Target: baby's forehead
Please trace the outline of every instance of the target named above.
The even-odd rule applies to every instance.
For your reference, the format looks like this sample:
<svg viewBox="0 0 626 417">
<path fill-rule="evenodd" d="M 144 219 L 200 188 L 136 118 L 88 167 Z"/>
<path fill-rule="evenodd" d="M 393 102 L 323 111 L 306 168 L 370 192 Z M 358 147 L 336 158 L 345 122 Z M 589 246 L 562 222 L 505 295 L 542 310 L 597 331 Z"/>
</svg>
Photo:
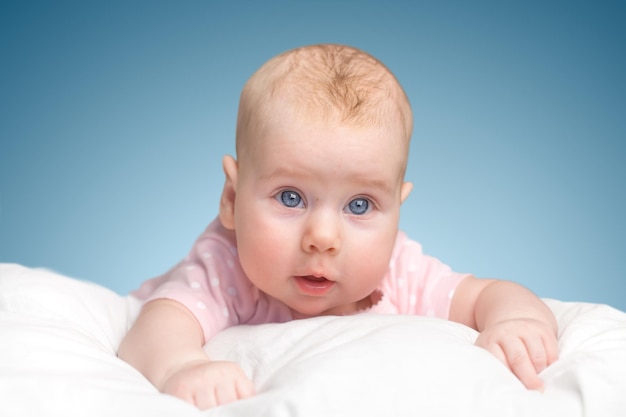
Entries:
<svg viewBox="0 0 626 417">
<path fill-rule="evenodd" d="M 241 178 L 261 180 L 266 184 L 289 182 L 293 186 L 313 187 L 320 184 L 338 190 L 351 188 L 384 190 L 393 193 L 403 181 L 407 157 L 400 140 L 394 140 L 377 129 L 358 129 L 344 125 L 310 123 L 302 122 L 294 125 L 288 123 L 283 127 L 277 127 L 258 134 L 238 157 Z"/>
<path fill-rule="evenodd" d="M 238 157 L 242 163 L 252 163 L 264 154 L 272 154 L 277 148 L 286 147 L 299 150 L 293 154 L 303 157 L 312 150 L 322 148 L 328 151 L 339 151 L 347 158 L 358 156 L 369 150 L 377 149 L 376 154 L 382 157 L 383 153 L 391 157 L 385 160 L 391 163 L 390 168 L 397 166 L 403 174 L 407 164 L 409 148 L 409 140 L 406 136 L 404 127 L 398 118 L 382 118 L 374 120 L 343 119 L 341 114 L 312 112 L 284 104 L 267 113 L 254 128 L 241 132 L 237 149 Z M 377 164 L 383 164 L 379 158 Z"/>
<path fill-rule="evenodd" d="M 315 156 L 322 161 L 330 163 L 334 161 L 336 167 L 344 165 L 344 161 L 361 161 L 363 167 L 382 167 L 395 177 L 397 175 L 403 177 L 408 157 L 408 146 L 401 129 L 390 129 L 384 126 L 360 126 L 335 120 L 335 121 L 322 120 L 308 116 L 291 118 L 287 114 L 271 123 L 267 123 L 262 129 L 251 132 L 238 156 L 241 165 L 251 165 L 273 169 L 276 155 L 281 155 L 281 164 L 307 166 L 307 160 Z M 269 167 L 264 164 L 268 161 L 273 161 Z"/>
</svg>

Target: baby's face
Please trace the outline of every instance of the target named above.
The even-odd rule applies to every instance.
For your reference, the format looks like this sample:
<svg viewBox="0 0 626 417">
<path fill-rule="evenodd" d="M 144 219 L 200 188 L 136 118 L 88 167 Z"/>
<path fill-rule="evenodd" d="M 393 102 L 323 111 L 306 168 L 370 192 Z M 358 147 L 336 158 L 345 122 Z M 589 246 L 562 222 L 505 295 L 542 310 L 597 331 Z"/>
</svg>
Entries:
<svg viewBox="0 0 626 417">
<path fill-rule="evenodd" d="M 410 185 L 403 183 L 403 166 L 406 156 L 406 148 L 400 131 L 366 128 L 300 120 L 287 117 L 267 128 L 254 142 L 263 144 L 240 155 L 234 214 L 239 256 L 245 272 L 258 288 L 289 306 L 297 318 L 325 314 L 348 314 L 370 305 L 369 297 L 377 288 L 387 271 L 397 232 L 400 206 L 410 189 Z"/>
</svg>

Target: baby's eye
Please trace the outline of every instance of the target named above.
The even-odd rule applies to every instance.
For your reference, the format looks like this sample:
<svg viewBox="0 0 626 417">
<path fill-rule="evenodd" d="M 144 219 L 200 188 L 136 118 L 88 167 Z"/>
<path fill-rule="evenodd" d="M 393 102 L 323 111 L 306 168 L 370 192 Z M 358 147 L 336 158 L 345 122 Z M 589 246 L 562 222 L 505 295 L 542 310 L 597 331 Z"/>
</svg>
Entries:
<svg viewBox="0 0 626 417">
<path fill-rule="evenodd" d="M 358 215 L 362 215 L 367 213 L 370 209 L 370 201 L 365 198 L 355 198 L 349 202 L 346 208 L 351 214 Z"/>
<path fill-rule="evenodd" d="M 296 208 L 302 206 L 302 198 L 297 192 L 288 190 L 280 192 L 277 196 L 277 199 L 285 206 L 291 208 Z"/>
</svg>

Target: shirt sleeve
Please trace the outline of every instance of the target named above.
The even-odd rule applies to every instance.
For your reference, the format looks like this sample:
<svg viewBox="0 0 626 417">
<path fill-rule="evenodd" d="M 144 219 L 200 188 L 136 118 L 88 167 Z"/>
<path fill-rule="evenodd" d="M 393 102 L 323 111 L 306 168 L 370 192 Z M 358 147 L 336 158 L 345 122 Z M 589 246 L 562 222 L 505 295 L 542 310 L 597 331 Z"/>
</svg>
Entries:
<svg viewBox="0 0 626 417">
<path fill-rule="evenodd" d="M 251 314 L 245 309 L 250 309 L 254 302 L 250 284 L 239 270 L 239 264 L 231 248 L 212 238 L 210 232 L 205 232 L 196 242 L 186 258 L 165 274 L 147 281 L 133 294 L 145 302 L 160 299 L 171 299 L 184 305 L 195 317 L 202 328 L 206 341 L 223 329 L 241 323 L 240 314 Z"/>
<path fill-rule="evenodd" d="M 169 299 L 179 302 L 193 314 L 203 330 L 205 342 L 226 328 L 240 324 L 256 324 L 288 321 L 291 317 L 290 311 L 286 306 L 258 290 L 246 276 L 239 261 L 234 234 L 221 226 L 218 220 L 214 220 L 196 241 L 187 257 L 168 272 L 145 282 L 132 294 L 145 302 L 160 299 Z"/>
<path fill-rule="evenodd" d="M 392 302 L 401 314 L 409 314 L 436 317 L 448 319 L 450 310 L 451 302 L 458 284 L 470 274 L 455 272 L 447 265 L 435 258 L 424 254 L 419 243 L 409 239 L 400 231 L 390 264 L 390 268 L 383 292 L 392 298 Z"/>
</svg>

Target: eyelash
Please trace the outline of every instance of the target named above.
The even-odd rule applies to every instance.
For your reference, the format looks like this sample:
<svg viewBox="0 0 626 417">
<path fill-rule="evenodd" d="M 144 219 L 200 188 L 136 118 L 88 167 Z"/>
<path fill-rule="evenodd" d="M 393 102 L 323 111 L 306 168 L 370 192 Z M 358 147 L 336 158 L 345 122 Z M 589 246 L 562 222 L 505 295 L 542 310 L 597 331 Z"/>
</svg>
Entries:
<svg viewBox="0 0 626 417">
<path fill-rule="evenodd" d="M 304 206 L 304 200 L 298 191 L 291 190 L 285 190 L 278 192 L 275 196 L 275 198 L 279 203 L 288 208 L 303 208 Z M 373 210 L 374 203 L 369 199 L 365 197 L 356 197 L 349 201 L 347 205 L 344 207 L 344 211 L 347 210 L 352 214 L 357 216 L 361 216 L 366 214 Z M 364 211 L 359 213 L 354 212 L 353 209 L 358 208 L 360 209 L 364 204 L 365 208 Z M 298 207 L 302 205 L 303 207 Z"/>
</svg>

